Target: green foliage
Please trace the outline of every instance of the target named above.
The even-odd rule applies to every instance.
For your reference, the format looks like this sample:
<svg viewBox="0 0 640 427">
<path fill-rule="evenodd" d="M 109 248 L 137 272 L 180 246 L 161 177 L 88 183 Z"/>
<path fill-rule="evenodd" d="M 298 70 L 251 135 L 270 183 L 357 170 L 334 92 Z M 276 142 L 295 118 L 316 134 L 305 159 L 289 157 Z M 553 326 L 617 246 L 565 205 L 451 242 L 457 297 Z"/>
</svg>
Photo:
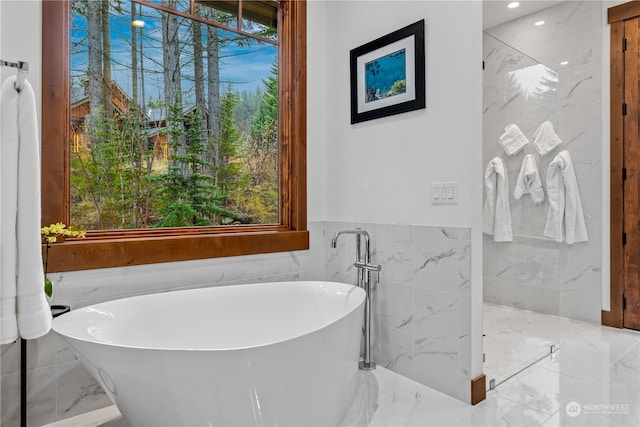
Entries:
<svg viewBox="0 0 640 427">
<path fill-rule="evenodd" d="M 253 144 L 257 145 L 264 149 L 277 146 L 278 140 L 278 100 L 279 96 L 278 85 L 278 72 L 277 63 L 273 63 L 271 71 L 271 75 L 263 82 L 265 86 L 265 91 L 261 97 L 256 114 L 254 118 L 250 136 Z"/>
<path fill-rule="evenodd" d="M 259 98 L 250 127 L 243 140 L 240 156 L 243 162 L 242 170 L 243 175 L 232 192 L 232 199 L 238 209 L 245 212 L 257 223 L 276 223 L 280 220 L 278 216 L 279 206 L 278 179 L 279 175 L 278 112 L 278 73 L 277 64 L 273 64 L 270 77 L 264 81 L 265 91 L 259 94 Z"/>
<path fill-rule="evenodd" d="M 47 277 L 45 277 L 44 291 L 47 296 L 47 297 L 51 298 L 53 294 L 53 284 L 51 280 Z"/>
<path fill-rule="evenodd" d="M 218 148 L 218 166 L 215 171 L 217 176 L 216 181 L 224 194 L 232 188 L 240 173 L 241 165 L 236 159 L 239 152 L 240 137 L 237 125 L 237 121 L 234 114 L 238 104 L 238 97 L 236 93 L 232 92 L 230 86 L 225 93 L 221 95 L 220 104 L 219 133 L 214 135 L 215 143 Z"/>
<path fill-rule="evenodd" d="M 254 92 L 243 91 L 237 94 L 237 98 L 238 102 L 234 114 L 238 131 L 241 135 L 248 134 L 251 128 L 262 94 L 259 88 Z"/>
<path fill-rule="evenodd" d="M 126 160 L 126 155 L 118 141 L 116 124 L 114 119 L 106 118 L 100 110 L 92 114 L 92 119 L 85 124 L 84 134 L 89 136 L 88 146 L 83 146 L 72 158 L 72 182 L 75 192 L 72 196 L 91 201 L 97 214 L 98 227 L 93 224 L 86 224 L 86 218 L 73 218 L 72 222 L 82 225 L 87 228 L 122 228 L 123 218 L 122 214 L 125 196 L 120 190 L 126 189 L 124 172 L 122 165 Z"/>
<path fill-rule="evenodd" d="M 169 114 L 167 118 L 167 130 L 166 134 L 170 151 L 168 168 L 166 173 L 159 175 L 157 181 L 161 182 L 157 190 L 160 202 L 159 212 L 163 218 L 154 226 L 161 227 L 175 227 L 212 225 L 213 216 L 219 214 L 235 216 L 235 214 L 222 207 L 224 196 L 218 187 L 214 185 L 214 177 L 204 172 L 208 163 L 204 159 L 206 155 L 206 129 L 198 108 L 194 111 L 184 115 L 177 99 L 175 103 L 169 107 Z"/>
<path fill-rule="evenodd" d="M 72 222 L 86 229 L 103 229 L 198 226 L 241 223 L 278 223 L 278 179 L 279 173 L 278 150 L 278 90 L 277 69 L 274 65 L 270 78 L 264 82 L 266 90 L 239 94 L 229 87 L 220 97 L 219 112 L 214 133 L 208 130 L 199 109 L 183 112 L 177 99 L 168 109 L 164 130 L 155 137 L 150 137 L 147 120 L 138 108 L 132 107 L 125 113 L 116 113 L 109 119 L 98 111 L 79 133 L 88 136 L 72 156 Z M 167 161 L 158 158 L 153 146 L 160 147 L 163 142 L 167 147 Z"/>
<path fill-rule="evenodd" d="M 148 148 L 144 132 L 146 124 L 143 117 L 137 109 L 133 108 L 126 113 L 119 113 L 113 118 L 107 118 L 99 111 L 92 115 L 92 121 L 86 123 L 82 133 L 89 136 L 88 141 L 74 152 L 71 159 L 72 175 L 72 222 L 86 229 L 111 229 L 144 227 L 148 222 L 149 210 L 148 201 L 151 188 L 148 178 L 152 171 L 152 154 Z"/>
<path fill-rule="evenodd" d="M 180 201 L 169 204 L 160 208 L 160 212 L 163 218 L 163 220 L 155 225 L 158 227 L 183 227 L 187 225 L 191 225 L 194 217 L 197 217 L 197 213 L 189 203 Z"/>
<path fill-rule="evenodd" d="M 277 62 L 272 65 L 271 75 L 263 81 L 265 89 L 238 93 L 230 86 L 220 92 L 218 105 L 211 105 L 197 96 L 195 108 L 185 112 L 179 99 L 194 99 L 186 90 L 169 105 L 166 118 L 157 114 L 166 104 L 162 94 L 150 96 L 148 91 L 140 109 L 135 105 L 139 96 L 124 93 L 129 89 L 113 76 L 117 88 L 109 87 L 109 94 L 99 98 L 104 110 L 97 109 L 95 100 L 89 103 L 89 112 L 78 109 L 83 115 L 73 118 L 79 123 L 74 130 L 74 147 L 71 157 L 71 220 L 85 229 L 116 229 L 212 225 L 246 223 L 277 223 L 279 219 L 278 71 Z M 252 45 L 256 40 L 237 36 L 230 38 L 221 31 L 216 30 L 215 43 L 222 48 L 232 43 L 240 47 Z M 100 75 L 102 70 L 80 69 L 83 65 L 74 70 L 74 85 L 88 86 L 89 75 Z M 234 16 L 195 3 L 195 8 L 202 8 L 223 23 L 235 20 Z M 104 7 L 109 1 L 109 11 L 116 14 L 133 5 L 121 0 L 101 0 Z M 193 54 L 192 40 L 180 40 L 181 51 L 178 62 Z M 74 0 L 71 5 L 74 15 L 86 15 L 87 0 Z M 87 43 L 84 39 L 72 42 L 72 50 L 81 56 L 86 55 Z M 276 37 L 274 29 L 255 25 L 255 33 L 267 37 Z M 145 64 L 154 63 L 154 49 L 145 45 Z M 215 88 L 216 100 L 219 84 L 217 79 L 215 84 L 208 82 L 207 89 Z M 148 118 L 144 111 L 148 108 L 156 110 Z M 148 77 L 153 66 L 145 71 Z M 184 81 L 191 77 L 179 75 Z"/>
</svg>

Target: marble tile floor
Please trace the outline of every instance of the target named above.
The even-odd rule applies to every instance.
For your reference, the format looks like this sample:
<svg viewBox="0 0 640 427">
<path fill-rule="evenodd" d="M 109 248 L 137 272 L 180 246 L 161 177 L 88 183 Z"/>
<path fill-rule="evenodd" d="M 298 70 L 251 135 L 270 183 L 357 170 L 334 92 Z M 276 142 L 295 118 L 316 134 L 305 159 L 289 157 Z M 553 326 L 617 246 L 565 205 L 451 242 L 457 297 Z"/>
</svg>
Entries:
<svg viewBox="0 0 640 427">
<path fill-rule="evenodd" d="M 483 370 L 486 376 L 488 389 L 492 378 L 498 385 L 523 369 L 539 361 L 550 354 L 552 345 L 559 347 L 571 340 L 600 326 L 585 322 L 577 321 L 557 316 L 495 304 L 485 302 L 483 308 L 483 350 L 485 354 L 485 359 Z"/>
<path fill-rule="evenodd" d="M 437 427 L 456 426 L 485 426 L 489 427 L 508 426 L 574 426 L 623 427 L 640 425 L 640 332 L 615 329 L 592 324 L 578 322 L 581 329 L 577 328 L 556 331 L 563 341 L 558 351 L 514 376 L 487 393 L 487 399 L 476 406 L 472 406 L 380 367 L 372 372 L 360 372 L 358 391 L 349 412 L 342 423 L 342 427 L 405 426 Z M 128 427 L 114 406 L 92 413 L 51 424 L 47 427 Z M 565 321 L 557 320 L 562 326 Z"/>
</svg>

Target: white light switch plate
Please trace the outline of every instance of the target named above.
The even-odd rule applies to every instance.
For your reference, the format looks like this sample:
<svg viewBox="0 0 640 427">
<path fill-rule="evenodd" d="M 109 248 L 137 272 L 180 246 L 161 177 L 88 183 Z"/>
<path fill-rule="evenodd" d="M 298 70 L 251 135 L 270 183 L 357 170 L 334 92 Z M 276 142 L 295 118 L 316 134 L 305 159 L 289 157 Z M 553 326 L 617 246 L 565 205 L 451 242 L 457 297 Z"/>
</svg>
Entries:
<svg viewBox="0 0 640 427">
<path fill-rule="evenodd" d="M 458 182 L 433 182 L 431 185 L 431 204 L 458 204 Z"/>
</svg>

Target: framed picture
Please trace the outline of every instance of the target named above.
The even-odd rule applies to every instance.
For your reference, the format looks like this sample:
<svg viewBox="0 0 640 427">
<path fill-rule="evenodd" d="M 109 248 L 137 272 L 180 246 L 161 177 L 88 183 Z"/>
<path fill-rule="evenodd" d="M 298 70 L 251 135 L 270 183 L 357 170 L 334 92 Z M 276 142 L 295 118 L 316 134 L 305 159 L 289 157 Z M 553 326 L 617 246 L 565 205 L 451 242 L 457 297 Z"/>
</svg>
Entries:
<svg viewBox="0 0 640 427">
<path fill-rule="evenodd" d="M 409 111 L 425 108 L 425 21 L 421 20 L 415 23 L 386 35 L 350 51 L 351 105 L 351 120 L 352 124 Z"/>
</svg>

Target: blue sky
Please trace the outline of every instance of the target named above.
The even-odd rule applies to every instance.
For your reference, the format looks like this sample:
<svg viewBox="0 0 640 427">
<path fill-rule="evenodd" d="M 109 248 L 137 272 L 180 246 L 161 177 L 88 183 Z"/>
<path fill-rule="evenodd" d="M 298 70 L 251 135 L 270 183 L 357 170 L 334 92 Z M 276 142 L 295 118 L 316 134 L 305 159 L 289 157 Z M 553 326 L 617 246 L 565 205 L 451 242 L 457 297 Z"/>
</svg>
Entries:
<svg viewBox="0 0 640 427">
<path fill-rule="evenodd" d="M 234 90 L 253 92 L 258 88 L 263 89 L 262 80 L 269 76 L 272 65 L 277 57 L 277 46 L 266 43 L 260 44 L 253 41 L 242 47 L 235 43 L 231 43 L 220 51 L 220 65 L 221 91 L 225 90 L 229 82 Z M 156 99 L 163 96 L 162 54 L 161 45 L 161 25 L 160 12 L 143 5 L 141 18 L 144 22 L 143 35 L 145 97 Z M 124 90 L 131 94 L 132 87 L 131 78 L 131 27 L 130 2 L 123 2 L 124 11 L 117 15 L 113 10 L 111 20 L 112 76 Z M 87 66 L 86 30 L 87 26 L 85 16 L 73 16 L 73 27 L 78 29 L 72 33 L 72 43 L 84 40 L 83 45 L 77 48 L 79 53 L 72 55 L 72 78 L 80 75 Z M 193 76 L 193 64 L 191 64 L 192 46 L 184 46 L 181 58 L 183 76 Z M 194 97 L 193 90 L 193 78 L 184 77 L 182 83 L 185 102 Z M 181 23 L 180 32 L 180 41 L 190 40 L 188 21 L 179 18 Z M 234 33 L 219 30 L 219 38 L 237 38 Z M 203 26 L 203 33 L 206 38 L 206 32 Z"/>
</svg>

